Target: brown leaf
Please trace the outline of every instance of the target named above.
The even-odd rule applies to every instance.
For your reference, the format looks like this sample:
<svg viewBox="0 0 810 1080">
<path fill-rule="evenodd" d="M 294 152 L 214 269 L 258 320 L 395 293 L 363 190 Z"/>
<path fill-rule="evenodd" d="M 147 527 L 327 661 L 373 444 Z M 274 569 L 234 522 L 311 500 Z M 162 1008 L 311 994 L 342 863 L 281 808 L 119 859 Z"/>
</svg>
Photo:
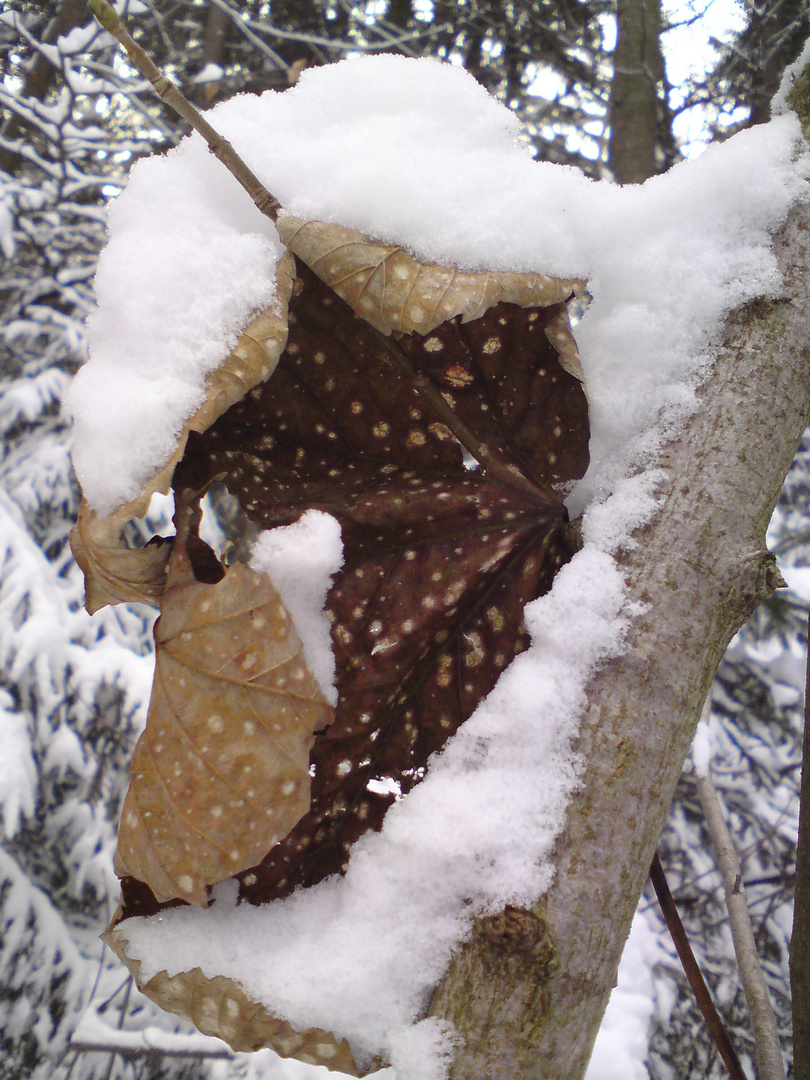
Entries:
<svg viewBox="0 0 810 1080">
<path fill-rule="evenodd" d="M 253 388 L 267 380 L 274 371 L 287 340 L 287 307 L 293 285 L 294 261 L 286 252 L 276 267 L 276 298 L 272 306 L 254 316 L 242 333 L 236 346 L 208 380 L 204 402 L 179 433 L 172 455 L 144 486 L 138 496 L 106 518 L 99 518 L 83 500 L 78 523 L 71 532 L 71 545 L 77 561 L 85 574 L 87 610 L 92 613 L 108 603 L 141 601 L 157 605 L 165 584 L 164 567 L 168 556 L 165 550 L 160 557 L 153 548 L 129 549 L 121 537 L 128 520 L 145 516 L 152 494 L 168 492 L 177 463 L 181 460 L 190 432 L 201 433 Z"/>
<path fill-rule="evenodd" d="M 235 1052 L 253 1052 L 269 1046 L 281 1057 L 293 1057 L 307 1064 L 324 1066 L 353 1077 L 366 1075 L 383 1067 L 381 1063 L 373 1063 L 363 1071 L 359 1070 L 346 1039 L 339 1040 L 332 1032 L 314 1028 L 300 1034 L 287 1022 L 272 1016 L 263 1005 L 253 1001 L 237 983 L 224 976 L 206 977 L 199 967 L 170 977 L 164 970 L 145 982 L 140 975 L 141 962 L 129 957 L 125 926 L 120 923 L 120 908 L 102 939 L 130 970 L 139 989 L 160 1007 L 190 1021 L 202 1032 L 223 1039 Z"/>
<path fill-rule="evenodd" d="M 166 570 L 172 542 L 163 542 L 159 539 L 143 548 L 128 548 L 122 540 L 122 531 L 132 516 L 131 504 L 108 518 L 99 518 L 83 500 L 78 519 L 70 534 L 71 547 L 75 558 L 85 577 L 85 606 L 90 615 L 107 604 L 123 602 L 142 602 L 158 606 L 166 584 Z"/>
<path fill-rule="evenodd" d="M 362 234 L 342 226 L 284 216 L 279 218 L 277 226 L 285 246 L 298 256 L 360 316 L 386 335 L 394 331 L 425 334 L 458 316 L 465 323 L 479 318 L 498 303 L 507 302 L 523 307 L 546 307 L 561 303 L 584 291 L 585 282 L 579 279 L 558 279 L 545 275 L 504 272 L 464 272 L 455 267 L 421 263 L 400 247 L 371 240 Z"/>
<path fill-rule="evenodd" d="M 118 875 L 131 875 L 148 884 L 159 901 L 179 898 L 198 905 L 207 903 L 206 887 L 258 862 L 304 816 L 310 805 L 309 758 L 315 732 L 331 722 L 333 712 L 306 666 L 300 638 L 268 577 L 236 564 L 214 585 L 196 580 L 185 541 L 179 535 L 171 557 L 161 616 L 155 627 L 156 667 L 146 728 L 132 756 L 131 784 L 123 807 L 115 864 Z"/>
<path fill-rule="evenodd" d="M 192 435 L 175 476 L 176 489 L 200 491 L 221 478 L 258 529 L 290 524 L 310 507 L 331 513 L 341 525 L 345 560 L 326 599 L 337 672 L 338 704 L 334 722 L 315 736 L 309 758 L 312 788 L 307 813 L 252 866 L 239 872 L 240 899 L 260 904 L 344 870 L 352 844 L 369 829 L 378 829 L 397 792 L 406 793 L 423 777 L 430 757 L 468 718 L 514 656 L 527 646 L 523 606 L 550 588 L 555 572 L 573 551 L 562 494 L 588 464 L 587 402 L 564 301 L 583 286 L 532 275 L 464 274 L 451 268 L 425 267 L 400 250 L 334 227 L 281 220 L 286 242 L 314 268 L 300 264 L 289 314 L 289 342 L 270 383 L 257 387 L 200 436 Z M 162 972 L 144 988 L 163 1006 L 192 1017 L 192 1003 L 206 997 L 204 1024 L 234 992 L 230 980 L 204 978 L 197 969 L 170 979 Z M 335 1056 L 336 1037 L 319 1032 L 293 1033 L 287 1024 L 278 1052 L 356 1073 Z M 157 912 L 161 907 L 137 870 L 122 880 L 122 918 Z M 465 451 L 476 445 L 485 447 L 477 468 Z M 240 1017 L 243 1004 L 235 1002 L 227 1008 Z"/>
<path fill-rule="evenodd" d="M 291 523 L 309 506 L 331 513 L 341 524 L 345 561 L 327 598 L 337 668 L 338 706 L 334 724 L 316 738 L 311 757 L 314 772 L 311 808 L 289 835 L 242 877 L 241 896 L 259 904 L 342 869 L 352 842 L 370 828 L 378 828 L 397 788 L 404 793 L 423 775 L 428 759 L 472 712 L 514 656 L 526 646 L 523 605 L 549 588 L 557 567 L 571 555 L 563 505 L 549 489 L 582 474 L 587 464 L 587 405 L 581 383 L 563 368 L 544 328 L 559 316 L 558 309 L 524 309 L 502 302 L 471 323 L 449 322 L 427 335 L 413 334 L 397 338 L 420 374 L 426 375 L 469 427 L 535 486 L 516 488 L 465 466 L 462 448 L 401 370 L 390 363 L 371 330 L 306 267 L 301 267 L 291 306 L 289 345 L 272 380 L 239 403 L 203 436 L 192 440 L 175 479 L 182 486 L 198 490 L 220 475 L 259 528 Z M 128 913 L 149 910 L 130 881 L 122 886 Z"/>
</svg>

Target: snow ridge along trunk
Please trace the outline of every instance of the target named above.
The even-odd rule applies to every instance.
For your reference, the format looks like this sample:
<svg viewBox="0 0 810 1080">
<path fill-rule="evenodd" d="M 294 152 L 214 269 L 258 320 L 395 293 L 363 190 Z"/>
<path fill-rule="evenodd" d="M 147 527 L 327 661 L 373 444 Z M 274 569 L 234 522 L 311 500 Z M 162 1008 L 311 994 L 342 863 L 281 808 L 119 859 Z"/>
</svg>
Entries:
<svg viewBox="0 0 810 1080">
<path fill-rule="evenodd" d="M 638 547 L 620 559 L 627 575 L 629 600 L 645 607 L 628 634 L 626 653 L 594 676 L 577 746 L 586 764 L 581 789 L 568 808 L 566 826 L 559 842 L 555 882 L 537 909 L 481 920 L 472 939 L 459 951 L 431 1003 L 430 1015 L 452 1021 L 461 1039 L 449 1076 L 456 1080 L 576 1080 L 584 1074 L 644 882 L 713 674 L 730 638 L 780 581 L 765 545 L 766 528 L 791 461 L 810 416 L 810 207 L 795 207 L 774 242 L 784 282 L 784 299 L 752 301 L 730 317 L 710 375 L 699 393 L 700 406 L 680 437 L 667 448 L 661 463 L 667 474 L 656 519 L 637 533 Z M 805 127 L 810 110 L 800 108 L 801 92 L 807 99 L 810 75 L 805 69 L 793 94 Z"/>
</svg>

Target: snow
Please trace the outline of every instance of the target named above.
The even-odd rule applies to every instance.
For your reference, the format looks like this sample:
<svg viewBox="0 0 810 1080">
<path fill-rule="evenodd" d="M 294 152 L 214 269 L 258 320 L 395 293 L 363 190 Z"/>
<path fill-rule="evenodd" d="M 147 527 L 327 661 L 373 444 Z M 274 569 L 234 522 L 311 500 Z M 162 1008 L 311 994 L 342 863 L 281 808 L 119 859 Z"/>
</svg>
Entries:
<svg viewBox="0 0 810 1080">
<path fill-rule="evenodd" d="M 698 777 L 705 777 L 709 775 L 713 753 L 712 741 L 709 720 L 702 718 L 697 727 L 691 750 L 695 772 Z"/>
<path fill-rule="evenodd" d="M 255 571 L 268 574 L 290 616 L 302 641 L 307 664 L 327 699 L 333 705 L 337 705 L 337 691 L 335 687 L 335 660 L 331 645 L 331 626 L 324 613 L 327 592 L 343 561 L 343 549 L 339 522 L 326 513 L 310 509 L 293 525 L 263 531 L 254 546 L 250 566 Z"/>
<path fill-rule="evenodd" d="M 791 591 L 805 604 L 810 603 L 810 567 L 804 566 L 794 566 L 786 565 L 780 562 L 779 570 Z"/>
<path fill-rule="evenodd" d="M 135 1030 L 118 1029 L 113 1032 L 108 1021 L 99 1014 L 99 1007 L 107 1004 L 99 1000 L 90 1004 L 83 1014 L 72 1035 L 72 1043 L 91 1044 L 98 1050 L 104 1050 L 107 1046 L 112 1051 L 125 1049 L 136 1054 L 158 1053 L 200 1055 L 217 1055 L 229 1058 L 234 1055 L 222 1040 L 196 1032 L 189 1033 L 168 1031 L 154 1026 L 149 1026 Z"/>
<path fill-rule="evenodd" d="M 14 219 L 12 202 L 4 187 L 0 187 L 0 250 L 5 258 L 10 260 L 14 255 L 16 247 L 14 235 Z"/>
<path fill-rule="evenodd" d="M 464 899 L 476 896 L 475 912 L 495 912 L 507 904 L 529 905 L 551 881 L 549 857 L 578 774 L 570 749 L 588 675 L 618 648 L 628 618 L 621 575 L 607 554 L 588 550 L 561 571 L 552 595 L 528 605 L 525 618 L 534 638 L 532 647 L 516 660 L 487 700 L 432 765 L 430 777 L 389 811 L 382 834 L 368 834 L 354 847 L 347 874 L 266 907 L 234 906 L 235 897 L 218 891 L 219 901 L 206 911 L 181 908 L 164 911 L 158 919 L 129 919 L 124 926 L 145 980 L 163 968 L 173 973 L 199 964 L 206 975 L 226 974 L 293 1024 L 337 1030 L 348 1037 L 355 1053 L 366 1059 L 394 1044 L 421 1011 L 454 946 L 465 936 L 472 913 Z M 433 1026 L 420 1024 L 408 1037 L 407 1063 L 397 1069 L 397 1080 L 426 1076 L 437 1035 Z M 425 1055 L 415 1052 L 424 1041 Z"/>
<path fill-rule="evenodd" d="M 778 90 L 771 102 L 771 114 L 775 117 L 789 113 L 790 109 L 787 100 L 797 77 L 810 62 L 810 38 L 805 43 L 800 54 L 794 62 L 786 67 L 783 73 Z"/>
<path fill-rule="evenodd" d="M 173 453 L 181 427 L 203 402 L 205 379 L 229 353 L 253 312 L 274 300 L 274 267 L 282 249 L 273 224 L 259 214 L 241 189 L 231 192 L 232 180 L 215 159 L 202 159 L 203 166 L 184 153 L 148 159 L 133 170 L 126 195 L 112 205 L 109 220 L 110 239 L 94 280 L 98 306 L 87 325 L 91 361 L 77 374 L 67 399 L 75 421 L 74 465 L 88 501 L 103 515 L 134 497 Z"/>
<path fill-rule="evenodd" d="M 653 966 L 664 957 L 656 932 L 641 913 L 636 913 L 619 967 L 617 984 L 613 990 L 595 1044 L 584 1080 L 648 1080 L 649 1074 L 645 1064 L 647 1054 L 649 1030 L 654 1010 L 655 994 Z"/>
<path fill-rule="evenodd" d="M 13 709 L 13 697 L 5 690 L 0 690 L 0 815 L 4 838 L 13 840 L 23 819 L 30 817 L 35 812 L 37 780 L 37 769 L 32 755 L 25 717 Z"/>
<path fill-rule="evenodd" d="M 223 78 L 224 74 L 223 68 L 213 62 L 208 62 L 194 77 L 192 81 L 195 84 L 214 82 Z"/>
<path fill-rule="evenodd" d="M 772 294 L 779 288 L 767 232 L 784 217 L 802 182 L 791 162 L 800 126 L 792 114 L 744 133 L 636 189 L 590 181 L 574 169 L 536 162 L 517 139 L 519 123 L 460 67 L 382 54 L 304 71 L 297 85 L 285 92 L 235 98 L 211 110 L 210 117 L 289 212 L 352 226 L 384 240 L 401 243 L 421 258 L 476 269 L 533 271 L 590 278 L 594 300 L 578 331 L 592 408 L 592 466 L 573 507 L 578 512 L 592 496 L 609 492 L 633 461 L 650 457 L 694 405 L 693 389 L 708 343 L 725 311 L 753 295 Z M 98 310 L 88 325 L 90 362 L 77 376 L 68 401 L 76 420 L 74 461 L 86 498 L 103 515 L 130 499 L 170 456 L 179 430 L 202 401 L 206 376 L 224 359 L 249 315 L 272 299 L 272 268 L 280 250 L 275 229 L 194 134 L 168 155 L 139 162 L 109 218 L 110 243 L 101 257 L 96 283 Z"/>
<path fill-rule="evenodd" d="M 347 1035 L 359 1060 L 390 1053 L 398 1080 L 440 1078 L 452 1033 L 420 1019 L 433 986 L 477 914 L 535 902 L 553 878 L 552 852 L 580 767 L 572 750 L 589 678 L 607 659 L 618 655 L 631 617 L 615 554 L 633 544 L 631 532 L 651 517 L 662 478 L 657 454 L 695 409 L 695 394 L 728 310 L 760 294 L 777 295 L 780 283 L 768 236 L 805 188 L 805 162 L 794 163 L 800 128 L 792 114 L 745 132 L 636 189 L 592 182 L 570 169 L 535 162 L 517 141 L 517 122 L 459 67 L 378 55 L 304 72 L 297 86 L 283 93 L 234 99 L 209 114 L 290 213 L 338 222 L 407 247 L 420 258 L 472 268 L 523 270 L 589 278 L 593 300 L 577 329 L 591 408 L 591 468 L 568 499 L 573 513 L 583 512 L 584 549 L 560 572 L 550 593 L 525 609 L 533 644 L 505 672 L 495 689 L 431 765 L 427 779 L 389 811 L 382 833 L 365 836 L 353 849 L 347 874 L 260 909 L 235 905 L 235 890 L 221 887 L 210 910 L 178 908 L 124 924 L 132 954 L 143 961 L 142 977 L 200 966 L 207 975 L 226 974 L 296 1027 L 320 1026 Z M 166 157 L 139 164 L 111 216 L 110 241 L 96 279 L 99 308 L 89 327 L 91 360 L 76 381 L 70 401 L 76 418 L 76 464 L 87 498 L 103 514 L 125 501 L 169 455 L 177 432 L 201 399 L 206 375 L 227 353 L 244 319 L 272 295 L 273 229 L 194 135 Z M 638 1001 L 635 1018 L 646 1023 L 646 1005 Z"/>
</svg>

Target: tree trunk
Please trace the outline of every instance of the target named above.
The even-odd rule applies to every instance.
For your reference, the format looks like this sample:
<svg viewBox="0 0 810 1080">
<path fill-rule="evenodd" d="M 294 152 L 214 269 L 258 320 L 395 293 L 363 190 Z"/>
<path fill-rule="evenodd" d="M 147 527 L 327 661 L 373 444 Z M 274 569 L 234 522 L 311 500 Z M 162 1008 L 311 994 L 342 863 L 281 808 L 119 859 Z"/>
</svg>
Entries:
<svg viewBox="0 0 810 1080">
<path fill-rule="evenodd" d="M 452 1021 L 461 1038 L 450 1073 L 452 1080 L 576 1080 L 583 1075 L 616 974 L 629 929 L 708 688 L 729 639 L 780 580 L 765 546 L 765 529 L 810 414 L 810 206 L 800 205 L 774 240 L 784 278 L 785 302 L 755 301 L 731 316 L 713 369 L 700 393 L 700 409 L 662 458 L 667 477 L 656 518 L 638 533 L 639 547 L 622 558 L 630 602 L 644 605 L 645 614 L 634 621 L 623 656 L 607 665 L 592 681 L 577 748 L 587 766 L 558 843 L 554 884 L 535 910 L 481 920 L 471 940 L 459 951 L 432 1000 L 430 1014 Z M 804 72 L 796 86 L 810 103 L 810 74 Z"/>
<path fill-rule="evenodd" d="M 660 0 L 618 0 L 618 36 L 614 59 L 614 71 L 609 106 L 610 137 L 609 142 L 609 166 L 618 183 L 638 183 L 660 171 L 655 157 L 660 140 L 660 116 L 663 105 L 657 88 L 664 78 L 664 64 L 660 46 Z"/>
<path fill-rule="evenodd" d="M 220 8 L 212 6 L 209 10 L 205 25 L 203 44 L 202 65 L 215 64 L 221 66 L 227 39 L 231 25 L 230 20 L 226 12 Z M 202 107 L 209 107 L 217 95 L 220 85 L 218 81 L 206 83 L 198 89 L 196 96 L 196 103 Z"/>
</svg>

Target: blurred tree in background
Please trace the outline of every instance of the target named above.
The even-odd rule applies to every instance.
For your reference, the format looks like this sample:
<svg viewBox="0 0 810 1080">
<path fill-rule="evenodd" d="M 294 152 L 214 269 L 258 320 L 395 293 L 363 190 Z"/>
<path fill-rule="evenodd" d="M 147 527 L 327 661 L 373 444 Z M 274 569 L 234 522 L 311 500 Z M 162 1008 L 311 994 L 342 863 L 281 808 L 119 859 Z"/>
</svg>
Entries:
<svg viewBox="0 0 810 1080">
<path fill-rule="evenodd" d="M 210 1055 L 212 1044 L 137 996 L 120 964 L 103 952 L 97 936 L 111 918 L 118 891 L 110 860 L 129 756 L 143 722 L 151 678 L 151 611 L 109 607 L 91 619 L 82 609 L 82 582 L 66 541 L 79 502 L 69 463 L 70 432 L 61 404 L 69 380 L 85 356 L 84 321 L 92 306 L 92 276 L 105 236 L 105 211 L 138 157 L 171 147 L 185 132 L 90 18 L 84 0 L 9 0 L 0 16 L 0 426 L 0 828 L 0 1078 L 240 1076 L 303 1078 L 308 1067 L 280 1062 L 272 1055 L 205 1061 L 173 1055 L 184 1049 Z M 712 6 L 707 0 L 661 8 L 658 0 L 366 0 L 247 0 L 133 0 L 125 7 L 135 36 L 195 103 L 203 108 L 243 91 L 286 90 L 304 69 L 362 52 L 391 51 L 460 63 L 519 116 L 535 156 L 629 183 L 662 171 L 693 150 L 680 133 L 688 116 L 707 142 L 768 118 L 768 102 L 810 30 L 810 10 L 803 0 L 734 4 L 733 31 L 706 46 L 706 64 L 674 86 L 667 79 L 669 42 L 690 26 L 699 31 Z M 787 1051 L 790 1032 L 787 950 L 790 933 L 799 780 L 805 601 L 782 591 L 759 611 L 733 642 L 715 681 L 712 719 L 718 782 L 740 850 L 760 948 Z M 745 1010 L 733 959 L 717 872 L 709 853 L 693 781 L 685 774 L 659 851 L 682 915 L 737 1046 L 750 1053 Z M 657 970 L 658 1004 L 647 1067 L 654 1078 L 716 1077 L 722 1073 L 652 899 L 642 904 L 669 957 Z M 773 544 L 786 566 L 810 565 L 810 445 L 798 454 L 771 527 Z M 69 1044 L 80 1022 L 78 1043 L 130 1047 L 130 1056 L 74 1051 Z M 146 1028 L 149 1042 L 167 1052 L 144 1054 Z M 168 524 L 156 516 L 147 525 L 157 531 Z"/>
</svg>

